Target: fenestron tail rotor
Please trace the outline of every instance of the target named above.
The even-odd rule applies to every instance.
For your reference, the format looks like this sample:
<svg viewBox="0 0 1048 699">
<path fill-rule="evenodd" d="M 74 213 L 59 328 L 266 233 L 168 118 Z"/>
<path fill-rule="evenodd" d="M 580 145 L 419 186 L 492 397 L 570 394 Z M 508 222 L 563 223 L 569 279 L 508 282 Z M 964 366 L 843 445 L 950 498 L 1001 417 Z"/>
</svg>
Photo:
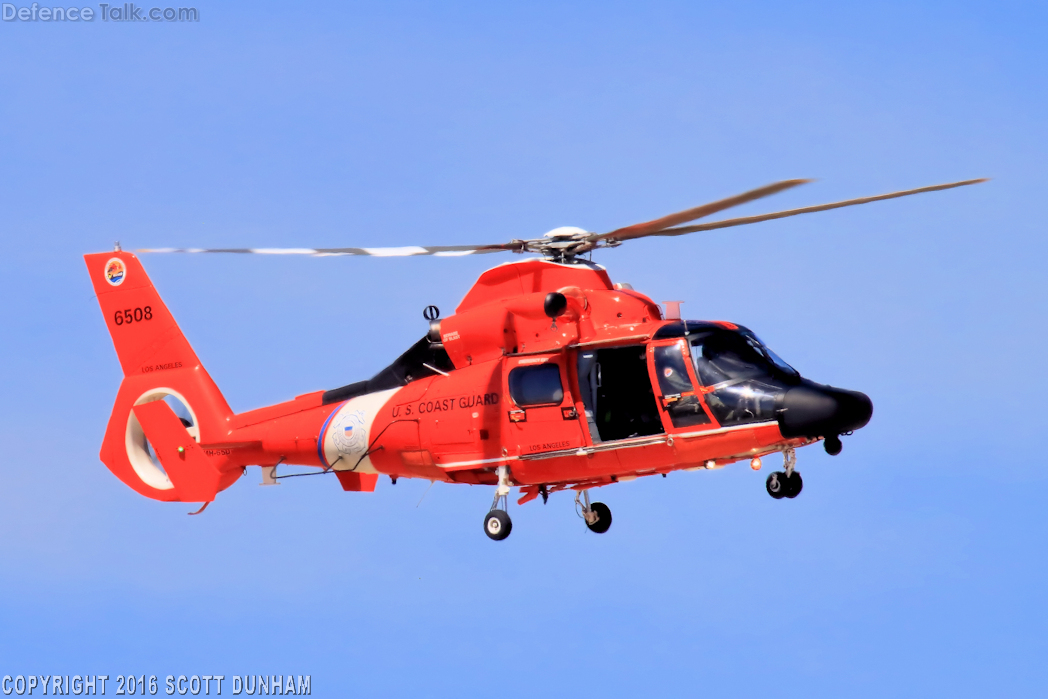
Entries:
<svg viewBox="0 0 1048 699">
<path fill-rule="evenodd" d="M 800 208 L 686 226 L 681 225 L 812 181 L 801 179 L 780 181 L 740 194 L 649 221 L 598 234 L 575 228 L 555 229 L 542 238 L 529 240 L 513 240 L 506 243 L 481 245 L 315 248 L 162 248 L 137 250 L 143 253 L 215 253 L 318 256 L 323 257 L 346 256 L 396 257 L 413 256 L 434 256 L 451 257 L 499 252 L 536 253 L 561 262 L 574 262 L 577 256 L 601 248 L 617 246 L 628 240 L 654 236 L 673 236 L 750 224 L 759 222 L 965 186 L 985 182 L 985 178 L 936 185 Z"/>
</svg>

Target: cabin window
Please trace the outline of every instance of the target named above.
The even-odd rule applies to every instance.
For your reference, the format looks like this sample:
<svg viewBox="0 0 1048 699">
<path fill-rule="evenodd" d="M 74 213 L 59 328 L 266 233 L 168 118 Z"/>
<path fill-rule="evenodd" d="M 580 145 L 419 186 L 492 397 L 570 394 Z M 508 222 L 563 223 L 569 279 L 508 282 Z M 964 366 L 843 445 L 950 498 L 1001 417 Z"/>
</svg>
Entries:
<svg viewBox="0 0 1048 699">
<path fill-rule="evenodd" d="M 510 395 L 515 404 L 520 407 L 530 407 L 546 405 L 558 405 L 563 401 L 564 393 L 560 375 L 559 365 L 552 363 L 515 368 L 510 372 L 508 380 Z"/>
</svg>

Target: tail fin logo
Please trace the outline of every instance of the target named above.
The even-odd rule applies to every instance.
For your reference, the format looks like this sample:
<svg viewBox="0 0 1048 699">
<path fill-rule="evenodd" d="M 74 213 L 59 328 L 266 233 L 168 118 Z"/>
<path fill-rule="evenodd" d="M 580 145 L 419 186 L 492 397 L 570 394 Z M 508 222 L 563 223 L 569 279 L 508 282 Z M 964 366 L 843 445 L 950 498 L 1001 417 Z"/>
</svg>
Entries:
<svg viewBox="0 0 1048 699">
<path fill-rule="evenodd" d="M 126 276 L 126 268 L 122 260 L 118 258 L 112 258 L 106 264 L 104 274 L 107 282 L 112 286 L 119 286 L 124 280 Z"/>
</svg>

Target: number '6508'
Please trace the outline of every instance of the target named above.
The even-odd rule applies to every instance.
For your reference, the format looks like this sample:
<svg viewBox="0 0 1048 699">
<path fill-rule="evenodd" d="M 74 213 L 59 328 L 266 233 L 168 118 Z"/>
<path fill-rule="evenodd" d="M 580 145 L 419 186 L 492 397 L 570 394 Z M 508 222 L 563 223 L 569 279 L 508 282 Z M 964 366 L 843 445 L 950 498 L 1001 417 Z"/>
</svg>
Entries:
<svg viewBox="0 0 1048 699">
<path fill-rule="evenodd" d="M 114 321 L 116 325 L 130 324 L 134 322 L 139 322 L 153 319 L 151 306 L 146 306 L 132 309 L 117 310 L 114 315 Z"/>
</svg>

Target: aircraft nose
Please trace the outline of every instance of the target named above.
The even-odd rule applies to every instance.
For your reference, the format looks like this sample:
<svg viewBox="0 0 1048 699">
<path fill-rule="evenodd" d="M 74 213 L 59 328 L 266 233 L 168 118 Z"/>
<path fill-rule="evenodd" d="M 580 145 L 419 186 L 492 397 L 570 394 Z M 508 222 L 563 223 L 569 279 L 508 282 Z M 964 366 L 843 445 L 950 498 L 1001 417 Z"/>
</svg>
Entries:
<svg viewBox="0 0 1048 699">
<path fill-rule="evenodd" d="M 871 399 L 864 393 L 827 386 L 806 381 L 803 385 L 792 387 L 783 395 L 779 414 L 780 430 L 785 437 L 826 437 L 839 435 L 866 426 L 872 415 L 873 408 Z"/>
</svg>

